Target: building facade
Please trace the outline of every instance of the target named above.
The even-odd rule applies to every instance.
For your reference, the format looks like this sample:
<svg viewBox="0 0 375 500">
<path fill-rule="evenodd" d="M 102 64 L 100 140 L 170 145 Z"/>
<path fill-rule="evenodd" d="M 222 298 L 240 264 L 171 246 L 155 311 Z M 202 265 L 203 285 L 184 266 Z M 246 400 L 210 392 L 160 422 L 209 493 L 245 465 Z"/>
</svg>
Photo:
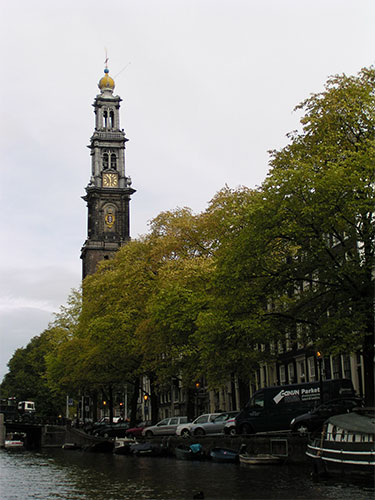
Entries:
<svg viewBox="0 0 375 500">
<path fill-rule="evenodd" d="M 129 208 L 131 195 L 136 191 L 131 188 L 131 179 L 125 173 L 125 145 L 128 140 L 125 136 L 124 130 L 120 128 L 120 116 L 119 112 L 122 99 L 114 94 L 115 82 L 109 75 L 109 71 L 106 67 L 98 85 L 100 92 L 96 97 L 93 105 L 95 114 L 95 129 L 88 146 L 91 152 L 91 177 L 86 189 L 86 194 L 83 198 L 87 204 L 88 211 L 87 238 L 81 250 L 83 280 L 86 276 L 95 273 L 98 262 L 111 258 L 118 249 L 130 239 L 130 219 Z"/>
</svg>

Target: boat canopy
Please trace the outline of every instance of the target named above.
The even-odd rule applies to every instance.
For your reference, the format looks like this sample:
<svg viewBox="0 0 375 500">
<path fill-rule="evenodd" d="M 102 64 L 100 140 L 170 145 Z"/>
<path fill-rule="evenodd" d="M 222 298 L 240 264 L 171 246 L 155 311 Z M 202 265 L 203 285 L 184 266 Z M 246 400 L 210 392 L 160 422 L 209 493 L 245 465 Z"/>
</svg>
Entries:
<svg viewBox="0 0 375 500">
<path fill-rule="evenodd" d="M 337 427 L 344 429 L 348 431 L 356 432 L 368 434 L 375 434 L 375 416 L 366 416 L 353 412 L 348 414 L 336 415 L 331 417 L 326 421 Z"/>
</svg>

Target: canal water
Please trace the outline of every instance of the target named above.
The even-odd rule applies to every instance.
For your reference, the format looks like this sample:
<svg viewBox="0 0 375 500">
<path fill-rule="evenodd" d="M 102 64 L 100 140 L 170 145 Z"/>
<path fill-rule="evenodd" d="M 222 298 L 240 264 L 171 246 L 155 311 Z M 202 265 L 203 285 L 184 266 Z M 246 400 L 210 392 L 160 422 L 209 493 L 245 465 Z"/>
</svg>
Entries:
<svg viewBox="0 0 375 500">
<path fill-rule="evenodd" d="M 205 499 L 235 500 L 240 499 L 271 499 L 275 500 L 288 499 L 303 499 L 372 500 L 374 496 L 374 489 L 367 485 L 322 481 L 314 482 L 311 477 L 309 468 L 304 465 L 243 467 L 237 464 L 220 464 L 209 462 L 196 462 L 180 461 L 173 458 L 163 458 L 120 456 L 109 454 L 96 454 L 79 451 L 56 449 L 38 452 L 0 450 L 0 500 L 56 499 L 65 500 L 77 500 L 168 499 L 180 500 L 193 499 L 199 492 L 203 492 Z"/>
</svg>

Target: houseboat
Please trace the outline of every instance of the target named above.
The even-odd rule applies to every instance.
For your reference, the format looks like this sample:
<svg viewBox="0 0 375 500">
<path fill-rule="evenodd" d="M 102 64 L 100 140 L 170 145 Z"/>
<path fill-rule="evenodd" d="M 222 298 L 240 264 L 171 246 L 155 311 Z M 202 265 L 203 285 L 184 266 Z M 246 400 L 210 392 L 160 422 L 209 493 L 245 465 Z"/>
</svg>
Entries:
<svg viewBox="0 0 375 500">
<path fill-rule="evenodd" d="M 339 474 L 348 477 L 356 476 L 367 477 L 374 479 L 375 467 L 375 453 L 374 449 L 375 433 L 375 415 L 373 409 L 363 409 L 354 412 L 330 417 L 325 423 L 321 435 L 312 440 L 308 445 L 306 453 L 313 463 L 314 472 L 320 475 L 335 475 Z"/>
</svg>

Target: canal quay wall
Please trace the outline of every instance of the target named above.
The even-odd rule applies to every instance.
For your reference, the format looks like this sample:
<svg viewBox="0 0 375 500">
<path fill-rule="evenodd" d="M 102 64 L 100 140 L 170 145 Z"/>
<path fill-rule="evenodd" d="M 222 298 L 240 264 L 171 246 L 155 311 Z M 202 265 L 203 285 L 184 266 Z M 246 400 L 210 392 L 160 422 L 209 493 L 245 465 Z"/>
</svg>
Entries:
<svg viewBox="0 0 375 500">
<path fill-rule="evenodd" d="M 79 429 L 67 426 L 46 425 L 43 429 L 41 440 L 41 448 L 52 448 L 61 447 L 67 443 L 73 443 L 82 447 L 88 446 L 103 441 L 103 438 L 98 438 L 90 435 Z"/>
<path fill-rule="evenodd" d="M 175 447 L 182 443 L 187 445 L 200 443 L 205 454 L 209 455 L 211 449 L 217 447 L 228 448 L 238 452 L 243 446 L 249 454 L 274 454 L 284 457 L 288 463 L 300 463 L 308 460 L 305 454 L 308 440 L 307 436 L 301 436 L 286 432 L 284 433 L 272 433 L 251 435 L 221 436 L 192 436 L 185 438 L 174 436 L 143 438 L 138 441 L 151 441 L 165 450 L 167 454 L 174 455 Z M 58 448 L 67 443 L 71 443 L 83 448 L 106 440 L 92 436 L 79 429 L 66 426 L 56 425 L 34 426 L 25 426 L 14 430 L 26 432 L 27 436 L 26 442 L 29 449 L 44 448 Z M 0 447 L 4 446 L 5 434 L 5 426 L 0 413 Z"/>
<path fill-rule="evenodd" d="M 306 462 L 307 458 L 305 454 L 308 440 L 307 436 L 301 436 L 293 434 L 289 433 L 274 433 L 250 435 L 222 436 L 192 436 L 185 438 L 174 436 L 164 436 L 138 439 L 141 441 L 150 441 L 157 444 L 167 452 L 167 454 L 174 455 L 174 451 L 177 445 L 182 444 L 188 445 L 200 443 L 205 454 L 209 455 L 211 449 L 217 447 L 228 448 L 239 452 L 243 445 L 248 453 L 253 454 L 272 454 L 279 455 L 285 458 L 288 463 L 297 463 Z M 45 426 L 42 435 L 41 447 L 60 447 L 67 443 L 73 443 L 78 446 L 85 447 L 105 440 L 87 434 L 81 430 L 69 427 L 53 426 Z"/>
<path fill-rule="evenodd" d="M 270 434 L 241 435 L 233 436 L 195 436 L 184 438 L 173 436 L 165 438 L 153 438 L 153 442 L 157 441 L 168 448 L 173 455 L 176 446 L 182 443 L 187 445 L 200 443 L 205 454 L 209 455 L 211 449 L 218 447 L 223 448 L 227 448 L 238 452 L 243 448 L 250 454 L 274 454 L 285 458 L 288 463 L 296 463 L 307 462 L 306 452 L 308 439 L 307 436 L 300 436 L 289 433 L 281 434 Z"/>
</svg>

